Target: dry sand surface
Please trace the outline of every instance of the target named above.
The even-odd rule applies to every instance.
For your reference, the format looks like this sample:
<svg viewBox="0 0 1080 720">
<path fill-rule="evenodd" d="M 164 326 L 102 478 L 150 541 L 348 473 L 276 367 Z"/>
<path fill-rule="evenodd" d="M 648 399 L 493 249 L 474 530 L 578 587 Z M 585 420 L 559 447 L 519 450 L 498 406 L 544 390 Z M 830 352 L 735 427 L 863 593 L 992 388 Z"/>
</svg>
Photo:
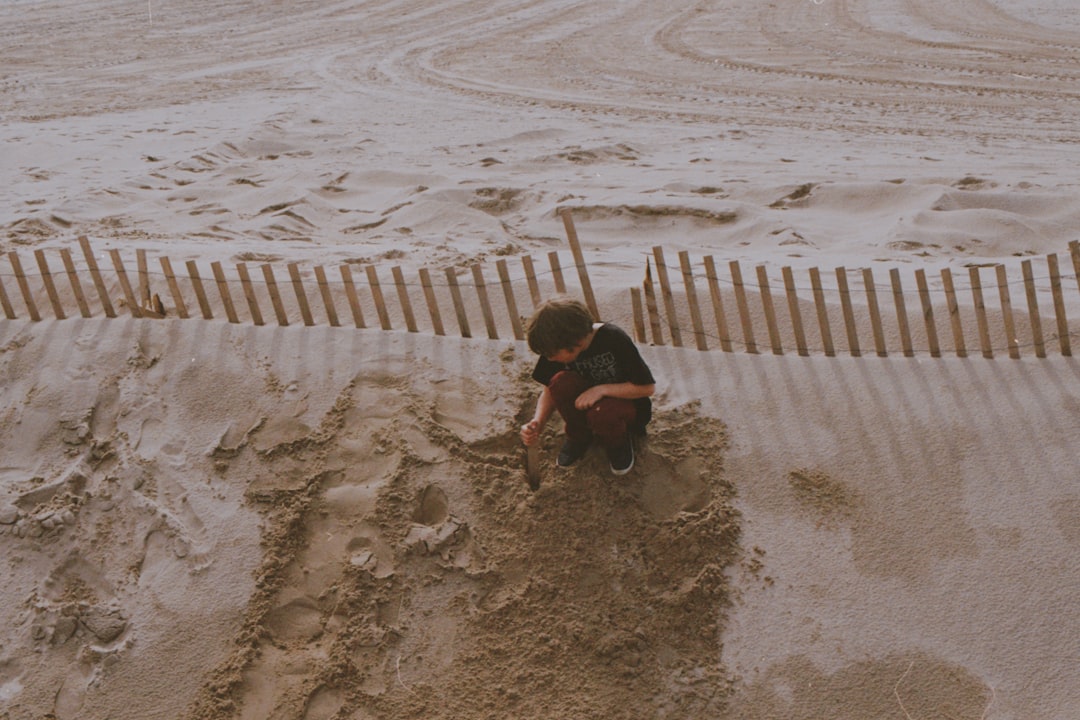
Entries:
<svg viewBox="0 0 1080 720">
<path fill-rule="evenodd" d="M 1071 357 L 973 358 L 776 356 L 644 346 L 657 378 L 656 417 L 630 476 L 613 480 L 598 453 L 568 472 L 554 469 L 558 422 L 544 435 L 542 489 L 528 492 L 517 431 L 536 398 L 525 343 L 336 328 L 263 328 L 173 319 L 0 320 L 0 717 L 4 720 L 400 720 L 438 718 L 638 718 L 1072 720 L 1080 716 L 1080 366 Z M 6 0 L 0 6 L 0 251 L 57 250 L 87 234 L 97 250 L 143 248 L 176 261 L 348 263 L 440 268 L 566 249 L 558 207 L 572 207 L 603 311 L 625 324 L 626 288 L 639 283 L 652 246 L 768 266 L 955 269 L 1064 254 L 1080 228 L 1080 17 L 1070 0 L 1037 0 L 435 1 Z M 1076 279 L 1066 278 L 1068 312 L 1080 318 Z"/>
</svg>

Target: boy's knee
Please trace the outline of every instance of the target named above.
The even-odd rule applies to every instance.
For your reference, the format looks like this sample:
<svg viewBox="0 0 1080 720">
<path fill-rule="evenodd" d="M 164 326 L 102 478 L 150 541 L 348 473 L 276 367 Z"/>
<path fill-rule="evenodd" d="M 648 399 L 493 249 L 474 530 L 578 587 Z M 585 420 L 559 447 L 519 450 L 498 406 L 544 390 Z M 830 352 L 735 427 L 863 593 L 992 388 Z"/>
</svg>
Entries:
<svg viewBox="0 0 1080 720">
<path fill-rule="evenodd" d="M 548 387 L 553 394 L 560 395 L 571 393 L 576 397 L 587 388 L 587 383 L 583 377 L 576 372 L 569 370 L 564 370 L 555 374 L 550 381 Z"/>
</svg>

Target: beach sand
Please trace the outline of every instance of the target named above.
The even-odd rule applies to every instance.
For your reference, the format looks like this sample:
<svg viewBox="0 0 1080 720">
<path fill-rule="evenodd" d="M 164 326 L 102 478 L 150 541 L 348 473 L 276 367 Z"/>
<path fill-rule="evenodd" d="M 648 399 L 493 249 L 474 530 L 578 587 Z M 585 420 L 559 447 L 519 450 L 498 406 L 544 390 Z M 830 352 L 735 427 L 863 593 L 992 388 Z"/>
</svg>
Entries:
<svg viewBox="0 0 1080 720">
<path fill-rule="evenodd" d="M 1070 720 L 1080 715 L 1078 584 L 1080 580 L 1080 365 L 1061 353 L 979 356 L 783 354 L 642 345 L 657 380 L 656 416 L 630 476 L 613 478 L 598 450 L 570 471 L 554 468 L 561 424 L 553 420 L 543 437 L 540 490 L 529 492 L 517 427 L 531 415 L 537 391 L 525 342 L 370 329 L 252 325 L 176 317 L 170 306 L 164 319 L 0 319 L 0 718 L 7 720 L 558 718 L 937 718 Z M 914 272 L 1003 264 L 1018 278 L 1022 262 L 1062 253 L 1068 313 L 1080 318 L 1080 297 L 1067 255 L 1078 228 L 1080 21 L 1065 0 L 682 2 L 155 2 L 11 0 L 0 6 L 0 182 L 0 252 L 75 249 L 84 234 L 97 250 L 215 262 L 446 268 L 568 250 L 559 208 L 571 208 L 603 315 L 630 329 L 629 287 L 640 285 L 653 247 L 753 266 Z M 7 261 L 0 275 L 17 305 Z"/>
</svg>

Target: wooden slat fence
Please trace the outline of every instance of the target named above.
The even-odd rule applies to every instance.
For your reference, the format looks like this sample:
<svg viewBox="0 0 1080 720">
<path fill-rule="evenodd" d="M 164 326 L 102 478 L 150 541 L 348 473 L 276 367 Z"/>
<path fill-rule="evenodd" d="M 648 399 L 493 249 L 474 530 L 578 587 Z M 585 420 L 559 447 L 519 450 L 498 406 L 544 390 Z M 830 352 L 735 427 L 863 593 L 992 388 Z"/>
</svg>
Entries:
<svg viewBox="0 0 1080 720">
<path fill-rule="evenodd" d="M 644 281 L 631 289 L 627 308 L 599 308 L 570 212 L 561 214 L 572 251 L 569 264 L 555 250 L 542 264 L 527 256 L 434 271 L 421 267 L 415 276 L 398 265 L 387 270 L 372 264 L 342 264 L 336 268 L 288 263 L 283 269 L 267 262 L 255 267 L 189 260 L 175 266 L 168 257 L 157 258 L 158 269 L 143 250 L 137 250 L 134 265 L 117 248 L 96 255 L 87 237 L 79 238 L 79 257 L 63 248 L 54 256 L 38 248 L 31 266 L 15 249 L 6 253 L 9 272 L 0 267 L 0 307 L 6 320 L 83 317 L 128 315 L 149 319 L 198 317 L 237 324 L 322 325 L 524 340 L 524 318 L 547 294 L 578 291 L 595 316 L 627 322 L 637 342 L 731 352 L 839 356 L 965 356 L 976 352 L 985 358 L 1072 355 L 1068 308 L 1080 309 L 1080 242 L 1071 242 L 1066 273 L 1056 254 L 1021 260 L 1019 274 L 1002 264 L 954 268 L 875 271 L 872 267 L 798 270 L 784 266 L 777 277 L 764 264 L 744 268 L 738 260 L 719 262 L 710 255 L 695 260 L 683 250 L 674 265 L 659 246 L 644 257 Z M 578 287 L 568 288 L 565 270 L 576 270 Z"/>
</svg>

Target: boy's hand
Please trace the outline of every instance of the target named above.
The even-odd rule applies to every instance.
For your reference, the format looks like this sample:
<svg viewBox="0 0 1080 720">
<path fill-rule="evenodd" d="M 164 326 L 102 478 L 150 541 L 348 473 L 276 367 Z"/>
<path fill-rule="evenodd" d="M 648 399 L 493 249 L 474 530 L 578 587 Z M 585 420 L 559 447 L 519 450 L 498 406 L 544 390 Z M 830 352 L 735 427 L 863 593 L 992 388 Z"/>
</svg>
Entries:
<svg viewBox="0 0 1080 720">
<path fill-rule="evenodd" d="M 593 386 L 582 392 L 575 400 L 575 407 L 579 410 L 586 410 L 590 408 L 598 402 L 605 396 L 598 386 Z"/>
<path fill-rule="evenodd" d="M 528 446 L 532 446 L 537 443 L 540 437 L 541 428 L 539 421 L 534 419 L 521 427 L 521 438 L 524 445 Z"/>
</svg>

